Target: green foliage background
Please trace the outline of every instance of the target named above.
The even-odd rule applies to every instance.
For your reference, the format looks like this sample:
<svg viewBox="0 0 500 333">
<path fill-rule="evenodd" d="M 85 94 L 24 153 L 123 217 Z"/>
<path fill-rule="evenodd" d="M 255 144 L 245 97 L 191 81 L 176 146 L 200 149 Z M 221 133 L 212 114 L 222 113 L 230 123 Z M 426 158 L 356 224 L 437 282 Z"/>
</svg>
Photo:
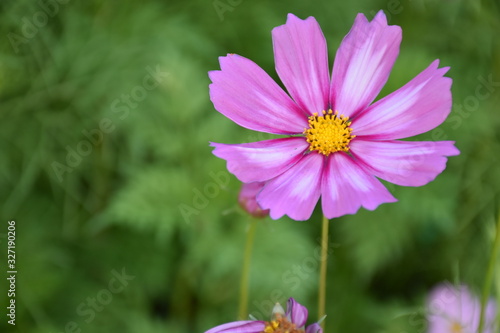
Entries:
<svg viewBox="0 0 500 333">
<path fill-rule="evenodd" d="M 289 12 L 303 18 L 314 15 L 321 25 L 329 45 L 331 66 L 338 45 L 359 11 L 371 18 L 381 8 L 388 14 L 389 23 L 402 26 L 403 38 L 400 55 L 382 96 L 403 85 L 438 57 L 453 79 L 454 111 L 438 132 L 424 133 L 417 139 L 455 139 L 462 155 L 450 158 L 447 169 L 432 184 L 419 188 L 388 187 L 400 202 L 331 221 L 331 236 L 327 301 L 328 332 L 425 333 L 425 293 L 442 281 L 463 282 L 479 293 L 484 277 L 498 214 L 500 130 L 500 6 L 496 0 L 474 1 L 401 0 L 359 1 L 231 1 L 227 0 L 161 1 L 63 1 L 54 8 L 54 1 L 3 0 L 0 4 L 0 124 L 0 264 L 5 278 L 7 220 L 17 221 L 17 322 L 13 328 L 4 315 L 0 321 L 1 332 L 155 332 L 194 333 L 236 319 L 239 282 L 245 236 L 250 218 L 238 208 L 236 197 L 241 184 L 225 170 L 225 163 L 211 154 L 208 141 L 235 143 L 271 138 L 240 128 L 214 110 L 208 95 L 208 71 L 219 69 L 218 56 L 236 52 L 255 61 L 275 78 L 270 29 L 284 23 Z M 309 308 L 312 320 L 316 320 L 317 258 L 321 214 L 318 209 L 309 222 L 259 220 L 251 269 L 250 314 L 266 319 L 273 303 L 292 296 Z M 88 139 L 82 132 L 97 129 L 104 118 L 112 130 L 71 168 L 57 175 L 53 163 L 67 164 L 67 152 Z M 106 290 L 115 270 L 135 277 L 92 317 L 78 313 L 77 308 Z M 128 106 L 120 99 L 142 85 L 149 68 L 168 73 L 142 100 Z M 197 193 L 213 189 L 211 173 L 229 181 L 204 202 Z M 8 305 L 6 278 L 0 279 L 0 304 L 3 309 Z M 39 13 L 48 2 L 50 14 L 45 25 Z M 482 79 L 496 82 L 489 92 L 482 84 Z M 498 295 L 500 281 L 496 278 L 493 296 Z M 181 208 L 190 206 L 192 212 L 183 216 Z M 25 28 L 36 20 L 41 27 Z M 112 105 L 124 107 L 119 113 Z"/>
</svg>

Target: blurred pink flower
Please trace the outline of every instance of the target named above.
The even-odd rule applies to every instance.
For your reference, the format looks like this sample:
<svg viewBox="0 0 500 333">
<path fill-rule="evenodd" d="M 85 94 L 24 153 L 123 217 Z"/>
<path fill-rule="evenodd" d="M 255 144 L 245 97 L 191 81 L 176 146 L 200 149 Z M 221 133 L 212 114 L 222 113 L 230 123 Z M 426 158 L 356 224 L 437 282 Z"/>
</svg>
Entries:
<svg viewBox="0 0 500 333">
<path fill-rule="evenodd" d="M 247 212 L 251 215 L 258 218 L 265 217 L 269 215 L 269 209 L 263 210 L 257 202 L 256 197 L 266 183 L 260 182 L 254 182 L 252 183 L 243 183 L 238 197 L 238 201 L 241 207 Z"/>
<path fill-rule="evenodd" d="M 450 284 L 443 284 L 438 286 L 431 292 L 427 302 L 427 306 L 429 313 L 428 317 L 429 325 L 428 333 L 477 333 L 479 323 L 481 306 L 479 300 L 470 292 L 466 286 L 462 286 L 456 287 Z M 495 327 L 496 304 L 491 300 L 487 305 L 485 317 L 485 323 L 483 333 L 494 333 L 498 332 Z"/>
<path fill-rule="evenodd" d="M 449 67 L 438 68 L 438 59 L 400 89 L 372 104 L 386 82 L 398 55 L 402 34 L 400 26 L 388 26 L 384 12 L 380 11 L 370 23 L 362 13 L 358 15 L 351 30 L 343 40 L 336 55 L 330 80 L 327 45 L 317 21 L 312 17 L 302 20 L 289 13 L 286 24 L 272 30 L 276 70 L 289 95 L 262 69 L 252 61 L 239 55 L 231 54 L 219 58 L 221 70 L 210 72 L 210 96 L 215 109 L 239 125 L 252 130 L 289 136 L 284 138 L 241 144 L 212 143 L 214 155 L 226 160 L 228 170 L 244 183 L 261 182 L 265 184 L 256 197 L 261 209 L 270 209 L 270 215 L 274 220 L 286 215 L 296 220 L 308 220 L 321 195 L 323 214 L 329 219 L 347 214 L 355 214 L 360 207 L 373 210 L 383 203 L 397 201 L 376 177 L 403 186 L 421 186 L 431 181 L 446 168 L 447 156 L 460 154 L 452 141 L 428 142 L 398 140 L 426 132 L 441 124 L 450 113 L 452 102 L 450 89 L 452 80 L 444 76 Z"/>
</svg>

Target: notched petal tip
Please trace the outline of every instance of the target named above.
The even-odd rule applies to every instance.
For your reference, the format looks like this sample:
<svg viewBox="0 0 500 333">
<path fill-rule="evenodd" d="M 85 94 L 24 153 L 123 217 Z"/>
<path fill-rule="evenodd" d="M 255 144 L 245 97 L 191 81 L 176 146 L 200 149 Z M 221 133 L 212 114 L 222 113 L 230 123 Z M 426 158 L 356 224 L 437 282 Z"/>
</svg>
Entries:
<svg viewBox="0 0 500 333">
<path fill-rule="evenodd" d="M 326 109 L 328 105 L 328 94 L 330 85 L 328 61 L 328 54 L 326 44 L 326 40 L 318 23 L 313 16 L 303 20 L 292 14 L 289 14 L 286 23 L 277 27 L 272 30 L 273 46 L 276 71 L 291 97 L 304 112 L 304 116 Z"/>
<path fill-rule="evenodd" d="M 314 21 L 312 22 L 318 23 L 318 22 L 314 16 L 309 16 L 304 19 L 302 19 L 296 15 L 291 13 L 290 12 L 287 16 L 286 20 L 286 24 L 291 23 L 294 21 L 309 22 Z"/>
<path fill-rule="evenodd" d="M 427 67 L 430 68 L 436 69 L 438 68 L 440 63 L 440 59 L 435 59 L 435 60 L 431 62 L 431 64 Z"/>
<path fill-rule="evenodd" d="M 394 25 L 388 26 L 384 12 L 379 12 L 371 22 L 362 14 L 358 14 L 351 29 L 342 42 L 336 54 L 332 75 L 332 82 L 330 90 L 330 102 L 336 110 L 341 110 L 344 115 L 353 117 L 367 108 L 373 101 L 386 83 L 395 61 L 399 53 L 399 48 L 402 37 L 401 27 Z"/>
<path fill-rule="evenodd" d="M 445 170 L 447 162 L 447 156 L 451 156 L 459 154 L 458 150 L 451 141 L 373 141 L 358 139 L 352 146 L 352 152 L 370 171 L 375 176 L 389 182 L 403 186 L 422 186 L 432 181 L 441 173 Z"/>
<path fill-rule="evenodd" d="M 308 16 L 307 18 L 303 19 L 292 13 L 288 13 L 287 15 L 287 19 L 285 25 L 294 21 L 299 21 L 303 22 L 308 21 L 313 21 L 317 23 L 317 20 L 312 16 Z M 274 30 L 276 28 L 275 26 Z M 282 24 L 281 26 L 283 26 Z"/>
<path fill-rule="evenodd" d="M 440 59 L 435 59 L 435 60 L 431 62 L 431 64 L 425 69 L 428 71 L 434 72 L 434 76 L 443 76 L 452 68 L 449 66 L 447 66 L 439 68 L 440 63 Z M 451 81 L 451 78 L 447 78 L 450 79 Z"/>
<path fill-rule="evenodd" d="M 456 142 L 454 141 L 446 141 L 449 142 L 450 146 L 448 147 L 448 151 L 446 151 L 446 155 L 442 155 L 445 156 L 456 156 L 460 155 L 461 152 L 460 151 L 455 145 Z"/>
<path fill-rule="evenodd" d="M 293 20 L 302 20 L 299 17 L 292 13 L 288 13 L 287 16 L 286 24 L 287 23 Z"/>
<path fill-rule="evenodd" d="M 450 67 L 438 68 L 439 60 L 435 59 L 432 63 L 409 82 L 402 87 L 371 105 L 360 114 L 353 122 L 354 134 L 359 137 L 363 136 L 378 140 L 389 140 L 406 138 L 429 131 L 441 124 L 450 113 L 452 105 L 451 87 L 453 82 L 451 78 L 444 76 Z"/>
<path fill-rule="evenodd" d="M 387 18 L 384 11 L 382 10 L 383 9 L 379 10 L 372 21 L 372 22 L 374 21 L 383 24 L 387 26 L 388 25 Z"/>
<path fill-rule="evenodd" d="M 358 13 L 355 18 L 353 26 L 360 23 L 364 23 L 364 24 L 369 22 L 367 18 L 364 14 L 365 13 Z"/>
</svg>

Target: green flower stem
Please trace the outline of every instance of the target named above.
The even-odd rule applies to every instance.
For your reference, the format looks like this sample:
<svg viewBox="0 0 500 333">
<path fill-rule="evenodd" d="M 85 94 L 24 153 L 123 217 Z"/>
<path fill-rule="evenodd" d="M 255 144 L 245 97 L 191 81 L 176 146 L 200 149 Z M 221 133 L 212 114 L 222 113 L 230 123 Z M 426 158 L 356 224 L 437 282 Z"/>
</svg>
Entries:
<svg viewBox="0 0 500 333">
<path fill-rule="evenodd" d="M 321 252 L 321 261 L 319 282 L 318 297 L 318 320 L 321 320 L 325 315 L 326 286 L 327 280 L 327 266 L 328 248 L 329 220 L 323 215 L 322 224 Z M 321 321 L 321 325 L 325 332 L 325 321 Z"/>
<path fill-rule="evenodd" d="M 491 254 L 486 276 L 483 288 L 481 303 L 480 321 L 479 324 L 478 332 L 482 333 L 484 329 L 484 325 L 485 313 L 488 300 L 490 293 L 491 288 L 493 279 L 495 265 L 500 246 L 500 213 L 499 215 L 496 227 L 496 234 Z"/>
<path fill-rule="evenodd" d="M 239 320 L 244 320 L 248 319 L 248 304 L 249 282 L 249 274 L 251 258 L 255 232 L 257 223 L 253 218 L 250 222 L 250 226 L 247 232 L 246 242 L 245 246 L 243 263 L 240 284 L 239 314 L 238 315 Z"/>
</svg>

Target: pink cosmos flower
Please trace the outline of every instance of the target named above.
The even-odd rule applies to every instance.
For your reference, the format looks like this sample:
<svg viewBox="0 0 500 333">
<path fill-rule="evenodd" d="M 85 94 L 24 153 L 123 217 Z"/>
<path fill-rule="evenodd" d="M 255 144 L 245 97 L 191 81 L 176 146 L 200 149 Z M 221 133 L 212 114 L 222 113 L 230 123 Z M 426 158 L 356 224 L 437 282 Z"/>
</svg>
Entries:
<svg viewBox="0 0 500 333">
<path fill-rule="evenodd" d="M 428 319 L 429 323 L 428 333 L 476 333 L 478 329 L 480 316 L 480 301 L 464 286 L 456 287 L 450 284 L 442 284 L 435 288 L 431 293 L 429 297 L 427 306 L 429 311 Z M 498 332 L 495 327 L 496 304 L 491 300 L 487 305 L 485 319 L 485 323 L 483 333 L 491 333 Z"/>
<path fill-rule="evenodd" d="M 270 209 L 270 215 L 274 220 L 286 215 L 295 220 L 308 220 L 321 195 L 322 213 L 329 219 L 347 214 L 354 214 L 361 206 L 373 211 L 379 204 L 397 201 L 376 177 L 403 186 L 421 186 L 431 181 L 446 168 L 446 156 L 459 155 L 453 141 L 427 142 L 397 140 L 426 132 L 441 124 L 450 112 L 452 104 L 450 88 L 452 80 L 444 76 L 449 67 L 438 68 L 438 60 L 398 90 L 372 104 L 387 80 L 398 54 L 402 33 L 399 26 L 388 26 L 384 12 L 380 11 L 370 23 L 362 13 L 358 15 L 351 30 L 343 40 L 337 52 L 330 79 L 326 41 L 316 20 L 312 17 L 302 20 L 289 13 L 286 24 L 273 29 L 272 34 L 277 73 L 287 90 L 288 94 L 262 69 L 250 60 L 238 55 L 230 54 L 219 59 L 221 70 L 209 72 L 211 100 L 218 111 L 239 125 L 252 130 L 283 135 L 289 137 L 242 144 L 211 143 L 214 155 L 226 160 L 228 170 L 244 183 L 261 182 L 266 183 L 256 198 L 262 209 Z"/>
<path fill-rule="evenodd" d="M 271 321 L 256 321 L 256 320 L 232 322 L 218 326 L 207 331 L 204 333 L 286 333 L 323 333 L 322 329 L 319 324 L 316 323 L 304 328 L 308 315 L 307 309 L 292 298 L 290 298 L 287 303 L 287 312 L 285 313 L 282 307 L 278 304 L 274 307 Z"/>
<path fill-rule="evenodd" d="M 261 191 L 265 184 L 260 182 L 254 182 L 252 183 L 243 183 L 238 197 L 238 201 L 241 207 L 248 213 L 254 217 L 259 218 L 265 217 L 269 215 L 269 209 L 264 210 L 260 207 L 256 199 L 257 194 Z"/>
</svg>

